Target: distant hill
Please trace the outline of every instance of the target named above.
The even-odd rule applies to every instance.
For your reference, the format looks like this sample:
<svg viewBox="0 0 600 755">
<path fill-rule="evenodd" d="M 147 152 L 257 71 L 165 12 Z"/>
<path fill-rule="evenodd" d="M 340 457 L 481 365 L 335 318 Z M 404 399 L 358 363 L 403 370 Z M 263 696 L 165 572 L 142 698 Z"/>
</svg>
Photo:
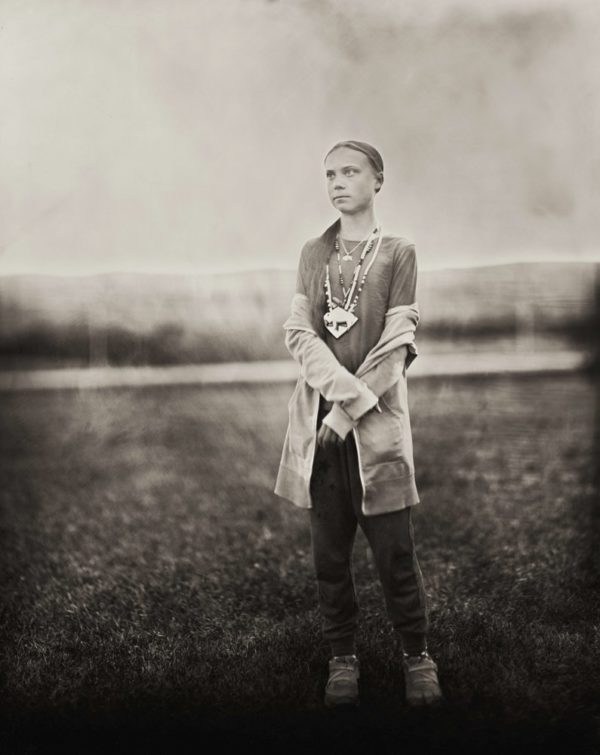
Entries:
<svg viewBox="0 0 600 755">
<path fill-rule="evenodd" d="M 0 276 L 0 334 L 16 333 L 41 320 L 49 324 L 65 324 L 80 320 L 97 324 L 122 326 L 137 331 L 146 331 L 167 323 L 179 323 L 193 329 L 213 322 L 217 327 L 224 318 L 245 321 L 249 315 L 283 321 L 294 289 L 295 272 L 286 270 L 259 270 L 203 275 L 113 274 L 71 277 L 26 275 Z M 517 263 L 479 267 L 421 271 L 419 277 L 417 294 L 423 322 L 462 321 L 480 318 L 503 318 L 518 310 L 532 309 L 536 314 L 552 320 L 566 316 L 580 316 L 592 300 L 597 263 L 588 262 L 550 262 L 546 263 Z"/>
<path fill-rule="evenodd" d="M 41 320 L 49 324 L 62 325 L 80 321 L 91 322 L 99 326 L 120 326 L 144 333 L 167 323 L 177 323 L 192 329 L 203 328 L 209 323 L 218 326 L 225 318 L 245 317 L 240 305 L 264 316 L 286 307 L 293 292 L 295 277 L 292 271 L 260 270 L 228 274 L 190 275 L 124 274 L 120 273 L 85 276 L 55 276 L 21 275 L 0 277 L 0 333 L 17 332 Z"/>
<path fill-rule="evenodd" d="M 34 276 L 0 276 L 0 353 L 9 354 L 58 350 L 63 356 L 79 354 L 91 338 L 99 352 L 121 353 L 121 358 L 137 350 L 135 361 L 223 360 L 226 350 L 232 351 L 228 358 L 248 358 L 248 348 L 256 358 L 278 358 L 286 355 L 281 344 L 281 326 L 286 317 L 294 290 L 295 270 L 259 270 L 226 274 L 194 275 L 115 274 L 74 277 Z M 458 333 L 468 336 L 483 330 L 500 334 L 520 326 L 542 332 L 584 318 L 593 300 L 596 281 L 600 281 L 600 265 L 588 262 L 524 263 L 469 268 L 420 271 L 417 295 L 421 313 L 420 338 L 451 336 Z"/>
</svg>

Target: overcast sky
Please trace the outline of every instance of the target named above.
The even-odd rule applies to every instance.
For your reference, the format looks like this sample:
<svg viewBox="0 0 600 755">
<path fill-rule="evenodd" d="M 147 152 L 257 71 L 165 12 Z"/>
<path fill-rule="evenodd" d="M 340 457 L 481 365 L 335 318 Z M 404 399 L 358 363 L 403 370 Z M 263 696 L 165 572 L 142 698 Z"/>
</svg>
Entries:
<svg viewBox="0 0 600 755">
<path fill-rule="evenodd" d="M 327 200 L 322 159 L 328 148 L 339 139 L 356 138 L 373 142 L 383 153 L 386 179 L 376 210 L 385 228 L 415 241 L 421 268 L 487 264 L 518 259 L 599 259 L 600 109 L 599 2 L 594 1 L 388 0 L 128 0 L 0 0 L 0 273 L 80 273 L 121 270 L 192 272 L 263 267 L 295 267 L 303 240 L 319 234 L 337 215 Z"/>
</svg>

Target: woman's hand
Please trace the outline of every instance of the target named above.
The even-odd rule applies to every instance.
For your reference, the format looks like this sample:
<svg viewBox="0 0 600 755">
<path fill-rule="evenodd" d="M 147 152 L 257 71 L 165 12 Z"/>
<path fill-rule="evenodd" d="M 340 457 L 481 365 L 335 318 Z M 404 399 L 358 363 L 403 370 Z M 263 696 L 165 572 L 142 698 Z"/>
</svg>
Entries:
<svg viewBox="0 0 600 755">
<path fill-rule="evenodd" d="M 323 446 L 324 448 L 328 448 L 342 445 L 344 441 L 339 435 L 326 424 L 322 423 L 317 435 L 317 444 Z"/>
</svg>

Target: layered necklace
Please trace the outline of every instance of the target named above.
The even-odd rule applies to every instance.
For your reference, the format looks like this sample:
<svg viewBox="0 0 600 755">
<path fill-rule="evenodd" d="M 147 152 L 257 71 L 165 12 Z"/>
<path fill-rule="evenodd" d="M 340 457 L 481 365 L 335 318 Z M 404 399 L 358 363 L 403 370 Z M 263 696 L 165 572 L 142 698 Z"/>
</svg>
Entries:
<svg viewBox="0 0 600 755">
<path fill-rule="evenodd" d="M 342 258 L 343 261 L 352 261 L 354 252 L 361 244 L 365 242 L 369 234 L 366 236 L 353 247 L 351 251 L 348 251 L 342 238 L 340 236 L 339 239 L 344 250 L 344 254 Z"/>
<path fill-rule="evenodd" d="M 329 259 L 326 263 L 325 292 L 328 311 L 324 314 L 324 324 L 328 331 L 336 338 L 342 337 L 359 319 L 354 313 L 361 292 L 370 269 L 378 253 L 383 236 L 381 226 L 377 225 L 371 232 L 367 238 L 366 243 L 359 260 L 354 269 L 351 283 L 348 289 L 345 288 L 341 265 L 340 250 L 340 235 L 336 233 L 335 248 L 337 259 L 340 285 L 343 293 L 343 302 L 335 306 L 332 294 L 329 270 Z M 361 276 L 364 260 L 375 245 L 375 250 L 369 263 Z M 361 241 L 352 251 L 360 245 Z"/>
</svg>

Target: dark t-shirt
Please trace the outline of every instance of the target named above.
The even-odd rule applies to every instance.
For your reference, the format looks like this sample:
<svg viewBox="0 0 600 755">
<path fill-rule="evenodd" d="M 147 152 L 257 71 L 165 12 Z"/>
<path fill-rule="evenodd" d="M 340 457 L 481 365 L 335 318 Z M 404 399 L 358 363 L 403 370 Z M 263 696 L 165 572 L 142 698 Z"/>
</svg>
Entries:
<svg viewBox="0 0 600 755">
<path fill-rule="evenodd" d="M 370 269 L 354 312 L 358 319 L 354 326 L 337 340 L 326 330 L 325 341 L 340 363 L 354 374 L 368 353 L 378 341 L 384 328 L 386 311 L 394 306 L 412 304 L 416 302 L 417 267 L 415 247 L 410 241 L 398 236 L 384 235 L 376 258 Z M 329 260 L 330 278 L 333 296 L 343 299 L 339 278 L 337 258 L 332 244 Z M 303 253 L 298 273 L 296 291 L 309 296 L 304 283 L 309 277 L 302 266 L 309 264 L 325 264 L 323 255 L 316 261 Z M 342 271 L 346 290 L 350 285 L 354 266 L 360 257 L 363 247 L 362 243 L 353 254 L 354 262 L 342 262 Z M 359 280 L 372 258 L 374 249 L 365 257 Z M 345 246 L 350 250 L 359 242 L 344 239 Z M 326 312 L 326 306 L 322 311 L 321 316 Z"/>
</svg>

